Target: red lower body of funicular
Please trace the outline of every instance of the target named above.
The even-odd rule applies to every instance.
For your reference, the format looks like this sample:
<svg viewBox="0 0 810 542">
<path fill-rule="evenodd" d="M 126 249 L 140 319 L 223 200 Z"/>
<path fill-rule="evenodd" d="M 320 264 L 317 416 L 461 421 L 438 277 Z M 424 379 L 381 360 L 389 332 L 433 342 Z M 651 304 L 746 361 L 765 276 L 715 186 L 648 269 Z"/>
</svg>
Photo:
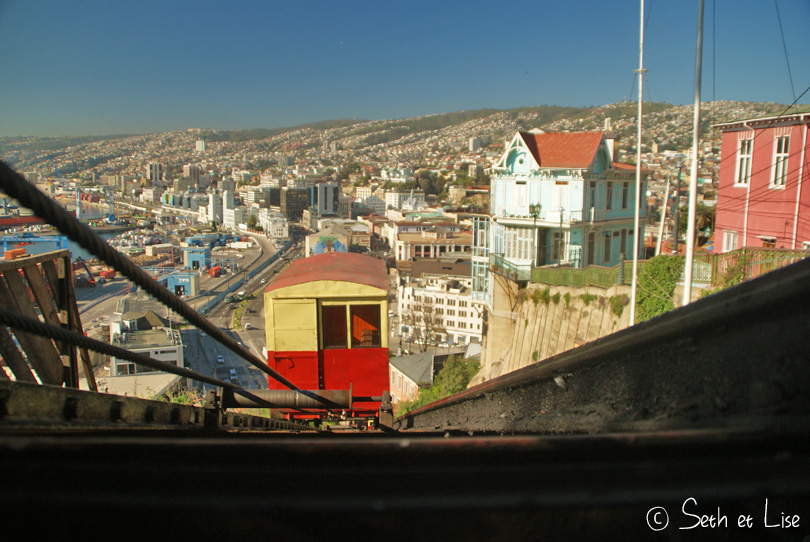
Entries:
<svg viewBox="0 0 810 542">
<path fill-rule="evenodd" d="M 389 391 L 388 348 L 353 348 L 351 349 L 327 349 L 319 351 L 302 351 L 268 352 L 268 365 L 302 390 L 350 390 L 353 398 L 351 410 L 346 410 L 347 417 L 373 417 L 379 412 L 383 391 Z M 291 418 L 324 418 L 328 413 L 324 410 L 303 412 L 285 411 Z M 288 389 L 284 385 L 268 377 L 268 389 Z"/>
</svg>

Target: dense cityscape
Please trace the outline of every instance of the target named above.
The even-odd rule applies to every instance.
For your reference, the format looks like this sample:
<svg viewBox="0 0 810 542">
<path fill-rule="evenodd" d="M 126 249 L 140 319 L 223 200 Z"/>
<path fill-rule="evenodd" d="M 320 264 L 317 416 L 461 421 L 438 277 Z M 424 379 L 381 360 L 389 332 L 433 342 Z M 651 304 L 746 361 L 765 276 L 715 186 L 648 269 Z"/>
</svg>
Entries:
<svg viewBox="0 0 810 542">
<path fill-rule="evenodd" d="M 376 2 L 371 0 L 287 2 L 1 0 L 0 58 L 5 76 L 0 101 L 0 450 L 4 527 L 10 538 L 62 539 L 68 536 L 215 540 L 268 536 L 284 540 L 566 540 L 615 539 L 810 540 L 810 80 L 808 0 L 761 2 L 496 2 Z"/>
<path fill-rule="evenodd" d="M 126 216 L 139 216 L 138 225 L 154 227 L 166 237 L 126 233 L 113 244 L 143 266 L 152 266 L 162 274 L 176 266 L 178 271 L 222 269 L 223 279 L 239 269 L 233 262 L 245 254 L 223 259 L 222 245 L 243 252 L 257 241 L 265 259 L 294 242 L 303 257 L 332 252 L 359 252 L 385 259 L 391 270 L 390 348 L 393 356 L 450 353 L 480 357 L 475 348 L 467 354 L 463 347 L 484 341 L 484 313 L 493 293 L 482 286 L 487 279 L 474 260 L 475 217 L 504 214 L 504 207 L 491 208 L 492 176 L 504 163 L 513 134 L 604 134 L 614 162 L 630 169 L 635 160 L 636 106 L 624 103 L 593 108 L 530 107 L 504 111 L 481 110 L 386 121 L 333 121 L 286 129 L 231 132 L 191 128 L 184 131 L 130 136 L 66 138 L 5 138 L 0 141 L 2 158 L 70 210 L 94 204 L 95 225 L 113 228 Z M 646 205 L 642 217 L 646 225 L 640 257 L 655 256 L 660 231 L 666 252 L 678 252 L 671 215 L 676 206 L 685 208 L 693 108 L 652 102 L 644 105 L 642 153 Z M 618 248 L 584 244 L 574 226 L 575 216 L 548 210 L 534 216 L 534 229 L 539 217 L 548 236 L 549 252 L 532 257 L 531 266 L 600 264 L 610 267 L 627 254 L 633 226 L 616 226 Z M 704 213 L 713 217 L 721 158 L 717 123 L 784 113 L 785 105 L 721 101 L 702 104 L 698 197 Z M 395 358 L 390 367 L 394 402 L 417 401 L 420 388 L 430 387 L 434 376 Z M 202 304 L 217 288 L 206 274 L 202 290 L 211 290 L 206 298 L 197 283 L 186 277 L 180 290 Z M 263 358 L 267 352 L 257 335 L 264 323 L 246 321 L 248 340 Z M 538 360 L 581 342 L 581 337 L 555 350 L 527 352 L 519 365 Z M 227 380 L 239 381 L 223 361 L 224 351 L 209 369 Z M 701 222 L 700 244 L 712 240 L 712 220 Z M 476 381 L 496 377 L 486 362 Z M 240 368 L 242 379 L 261 385 L 255 374 Z M 673 199 L 678 176 L 683 178 L 681 198 Z M 622 208 L 627 206 L 628 185 L 625 181 Z M 109 341 L 114 334 L 106 325 L 104 336 Z M 427 307 L 423 301 L 430 296 L 437 304 Z M 113 364 L 110 375 L 123 375 Z M 559 233 L 547 223 L 560 222 Z M 261 299 L 254 312 L 263 314 Z M 242 311 L 234 323 L 241 328 Z M 589 204 L 597 207 L 595 191 Z M 531 230 L 516 230 L 519 238 Z M 546 244 L 536 236 L 533 244 Z"/>
</svg>

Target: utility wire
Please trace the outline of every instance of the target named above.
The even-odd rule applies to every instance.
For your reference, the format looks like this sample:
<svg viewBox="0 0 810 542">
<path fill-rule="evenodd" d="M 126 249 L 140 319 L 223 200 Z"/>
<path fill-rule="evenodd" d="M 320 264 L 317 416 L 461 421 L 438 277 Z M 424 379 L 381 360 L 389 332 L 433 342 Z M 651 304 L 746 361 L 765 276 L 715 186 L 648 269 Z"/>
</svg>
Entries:
<svg viewBox="0 0 810 542">
<path fill-rule="evenodd" d="M 797 102 L 803 98 L 810 90 L 810 86 L 808 86 L 797 98 L 780 113 L 774 117 L 774 120 L 778 120 L 789 114 L 790 109 L 796 106 Z M 735 150 L 735 152 L 722 157 L 718 165 L 719 167 L 725 162 L 729 160 L 736 160 L 738 154 Z M 761 130 L 752 137 L 752 142 L 755 141 L 766 133 L 766 130 Z M 734 122 L 729 123 L 720 123 L 720 125 L 725 124 L 734 124 Z"/>
<path fill-rule="evenodd" d="M 776 12 L 783 48 L 789 77 L 792 94 L 795 104 L 797 100 L 796 98 L 795 89 L 792 77 L 792 72 L 790 67 L 789 60 L 780 14 L 777 0 L 774 1 Z"/>
</svg>

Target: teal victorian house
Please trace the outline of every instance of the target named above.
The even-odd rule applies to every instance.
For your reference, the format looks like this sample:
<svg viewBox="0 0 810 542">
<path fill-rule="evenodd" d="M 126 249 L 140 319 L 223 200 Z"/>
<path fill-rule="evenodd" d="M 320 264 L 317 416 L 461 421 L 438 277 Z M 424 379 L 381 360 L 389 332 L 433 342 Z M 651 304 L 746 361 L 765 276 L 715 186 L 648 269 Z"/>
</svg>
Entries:
<svg viewBox="0 0 810 542">
<path fill-rule="evenodd" d="M 602 132 L 548 133 L 534 129 L 529 132 L 517 132 L 492 170 L 490 193 L 490 217 L 477 219 L 474 224 L 473 269 L 473 290 L 478 298 L 492 300 L 492 271 L 519 283 L 530 280 L 531 268 L 551 265 L 578 268 L 594 265 L 613 267 L 623 258 L 631 259 L 634 241 L 635 167 L 612 162 L 613 139 Z M 646 179 L 642 179 L 640 205 L 641 239 L 646 211 Z"/>
</svg>

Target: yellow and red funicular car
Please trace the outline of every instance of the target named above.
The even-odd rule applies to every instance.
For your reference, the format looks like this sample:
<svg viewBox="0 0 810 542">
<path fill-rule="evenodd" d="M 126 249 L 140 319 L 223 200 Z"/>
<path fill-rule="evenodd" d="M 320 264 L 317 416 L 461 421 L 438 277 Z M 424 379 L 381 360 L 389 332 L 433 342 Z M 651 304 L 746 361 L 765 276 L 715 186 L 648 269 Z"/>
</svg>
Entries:
<svg viewBox="0 0 810 542">
<path fill-rule="evenodd" d="M 264 294 L 266 327 L 267 361 L 270 367 L 303 390 L 350 390 L 354 400 L 349 415 L 353 417 L 374 416 L 378 411 L 382 394 L 389 389 L 388 366 L 388 322 L 387 315 L 388 281 L 385 262 L 369 256 L 350 253 L 327 253 L 294 261 L 267 287 Z M 287 389 L 282 385 L 270 378 L 269 389 Z"/>
</svg>

